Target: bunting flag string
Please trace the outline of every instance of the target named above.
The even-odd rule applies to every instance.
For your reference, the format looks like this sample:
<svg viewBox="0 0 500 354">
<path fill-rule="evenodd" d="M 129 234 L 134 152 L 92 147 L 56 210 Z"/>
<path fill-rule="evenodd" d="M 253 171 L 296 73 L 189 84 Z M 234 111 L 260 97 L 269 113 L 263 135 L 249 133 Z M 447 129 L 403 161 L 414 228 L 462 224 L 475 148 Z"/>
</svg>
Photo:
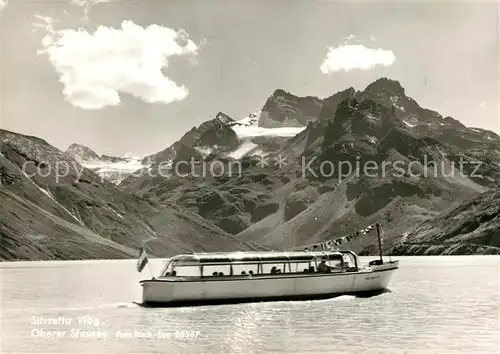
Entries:
<svg viewBox="0 0 500 354">
<path fill-rule="evenodd" d="M 315 251 L 328 250 L 332 250 L 339 246 L 348 242 L 355 238 L 361 234 L 363 235 L 367 234 L 371 232 L 375 229 L 374 224 L 367 227 L 345 236 L 334 239 L 320 243 L 313 244 L 305 246 L 298 248 L 294 248 L 294 250 L 300 250 L 302 249 L 306 251 Z"/>
</svg>

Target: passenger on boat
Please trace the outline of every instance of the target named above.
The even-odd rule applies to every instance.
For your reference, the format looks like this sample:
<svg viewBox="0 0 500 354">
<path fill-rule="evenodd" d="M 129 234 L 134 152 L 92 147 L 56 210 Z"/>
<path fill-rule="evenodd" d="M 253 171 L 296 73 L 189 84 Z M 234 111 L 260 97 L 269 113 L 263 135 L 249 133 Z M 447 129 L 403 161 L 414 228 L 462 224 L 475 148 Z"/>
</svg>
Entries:
<svg viewBox="0 0 500 354">
<path fill-rule="evenodd" d="M 277 273 L 277 268 L 274 266 L 273 266 L 270 273 L 273 274 Z"/>
<path fill-rule="evenodd" d="M 328 267 L 323 259 L 318 266 L 317 269 L 319 273 L 326 273 L 328 268 Z"/>
</svg>

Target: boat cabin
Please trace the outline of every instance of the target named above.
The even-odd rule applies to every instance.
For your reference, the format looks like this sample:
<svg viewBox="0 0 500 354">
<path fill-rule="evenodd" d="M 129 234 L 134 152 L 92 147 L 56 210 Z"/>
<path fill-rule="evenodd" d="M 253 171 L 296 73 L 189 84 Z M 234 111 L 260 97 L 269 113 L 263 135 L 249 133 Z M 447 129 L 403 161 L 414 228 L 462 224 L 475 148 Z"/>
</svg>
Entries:
<svg viewBox="0 0 500 354">
<path fill-rule="evenodd" d="M 357 255 L 350 251 L 323 251 L 314 252 L 301 251 L 297 252 L 245 252 L 223 253 L 205 253 L 178 255 L 168 260 L 162 272 L 160 277 L 203 277 L 201 278 L 232 276 L 254 276 L 271 275 L 276 276 L 293 274 L 330 273 L 352 271 L 358 271 Z"/>
</svg>

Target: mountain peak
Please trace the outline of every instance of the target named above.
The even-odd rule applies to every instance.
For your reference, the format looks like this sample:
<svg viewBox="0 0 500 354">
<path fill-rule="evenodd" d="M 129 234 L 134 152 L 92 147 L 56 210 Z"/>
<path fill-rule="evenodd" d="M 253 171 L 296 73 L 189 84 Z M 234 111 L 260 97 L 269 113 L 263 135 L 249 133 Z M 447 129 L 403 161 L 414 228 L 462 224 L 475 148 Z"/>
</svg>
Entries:
<svg viewBox="0 0 500 354">
<path fill-rule="evenodd" d="M 277 89 L 273 92 L 272 97 L 283 97 L 285 96 L 290 94 L 283 89 Z"/>
<path fill-rule="evenodd" d="M 306 127 L 308 121 L 316 119 L 321 111 L 322 102 L 319 98 L 311 96 L 301 97 L 297 96 L 282 89 L 276 89 L 273 94 L 269 96 L 262 109 L 259 119 L 258 126 L 265 128 L 298 127 Z"/>
<path fill-rule="evenodd" d="M 74 143 L 72 143 L 65 152 L 65 154 L 78 161 L 86 161 L 99 159 L 100 157 L 96 152 L 86 146 L 80 144 Z"/>
<path fill-rule="evenodd" d="M 374 94 L 383 93 L 389 94 L 393 96 L 404 97 L 405 95 L 405 90 L 397 80 L 394 80 L 384 77 L 378 79 L 370 84 L 364 89 L 367 94 L 369 92 Z"/>
<path fill-rule="evenodd" d="M 223 124 L 229 124 L 235 122 L 235 120 L 228 115 L 222 112 L 218 112 L 215 118 L 215 119 L 222 123 Z"/>
<path fill-rule="evenodd" d="M 68 150 L 72 150 L 80 148 L 84 148 L 88 149 L 89 148 L 84 145 L 76 143 L 74 143 L 70 145 L 67 149 Z"/>
</svg>

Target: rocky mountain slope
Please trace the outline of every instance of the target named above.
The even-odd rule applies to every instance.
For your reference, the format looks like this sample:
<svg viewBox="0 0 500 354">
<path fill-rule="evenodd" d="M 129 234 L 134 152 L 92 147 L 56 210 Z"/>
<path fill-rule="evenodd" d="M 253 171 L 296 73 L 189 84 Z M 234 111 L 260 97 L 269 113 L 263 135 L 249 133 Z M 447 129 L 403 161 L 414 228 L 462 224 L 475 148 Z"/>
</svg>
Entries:
<svg viewBox="0 0 500 354">
<path fill-rule="evenodd" d="M 259 125 L 259 120 L 266 111 L 260 110 L 240 120 L 235 120 L 222 112 L 218 113 L 214 119 L 204 122 L 198 127 L 194 127 L 178 141 L 160 152 L 146 157 L 142 160 L 142 164 L 150 167 L 138 171 L 123 181 L 121 186 L 133 191 L 141 189 L 145 179 L 153 179 L 159 183 L 163 180 L 169 178 L 173 175 L 184 175 L 191 172 L 191 161 L 198 163 L 204 161 L 221 162 L 225 164 L 251 157 L 263 157 L 279 151 L 288 143 L 289 139 L 304 130 L 305 126 L 266 128 Z M 268 101 L 272 100 L 274 96 L 271 96 Z"/>
<path fill-rule="evenodd" d="M 279 89 L 268 97 L 262 108 L 238 121 L 222 113 L 192 129 L 170 146 L 140 161 L 99 155 L 84 146 L 74 144 L 64 153 L 37 138 L 0 130 L 0 238 L 0 259 L 44 259 L 115 258 L 135 256 L 143 243 L 151 254 L 165 256 L 180 252 L 268 248 L 289 249 L 346 235 L 376 222 L 383 223 L 385 249 L 395 254 L 439 254 L 498 253 L 498 191 L 500 187 L 500 137 L 493 132 L 467 127 L 451 117 L 420 107 L 397 81 L 381 78 L 360 91 L 349 88 L 326 98 L 299 97 Z M 377 253 L 376 239 L 371 233 L 354 238 L 346 246 L 362 254 Z M 109 165 L 115 169 L 124 180 L 109 172 Z"/>
<path fill-rule="evenodd" d="M 88 147 L 87 147 L 83 145 L 74 143 L 74 144 L 70 145 L 65 152 L 68 156 L 72 158 L 81 163 L 81 162 L 85 162 L 95 160 L 99 160 L 100 156 L 94 151 Z"/>
<path fill-rule="evenodd" d="M 0 130 L 0 260 L 35 260 L 58 259 L 111 258 L 136 257 L 140 247 L 144 246 L 150 254 L 163 257 L 183 252 L 196 251 L 248 250 L 254 248 L 226 233 L 200 216 L 168 203 L 159 204 L 119 190 L 114 184 L 102 179 L 95 173 L 41 139 Z"/>
<path fill-rule="evenodd" d="M 196 127 L 189 134 L 196 136 L 194 140 L 182 139 L 161 154 L 171 167 L 193 159 L 199 161 L 199 165 L 189 167 L 178 174 L 144 176 L 123 182 L 127 191 L 160 203 L 175 203 L 194 212 L 244 241 L 252 241 L 278 250 L 326 240 L 352 232 L 375 222 L 383 222 L 387 247 L 404 232 L 411 232 L 422 222 L 431 219 L 452 205 L 463 202 L 499 185 L 500 177 L 500 137 L 492 132 L 466 127 L 452 118 L 419 106 L 397 81 L 381 78 L 358 92 L 350 88 L 323 99 L 312 97 L 298 97 L 280 90 L 270 96 L 262 109 L 239 123 L 228 117 L 219 124 L 213 120 L 203 124 L 220 133 L 216 150 L 199 138 L 203 135 Z M 298 129 L 289 135 L 281 134 L 279 143 L 265 151 L 252 139 L 251 153 L 230 156 L 238 142 L 241 146 L 244 135 L 237 129 L 250 124 L 255 131 L 262 130 L 259 138 L 269 145 L 269 137 L 281 129 Z M 352 240 L 350 246 L 360 253 L 374 253 L 376 241 L 373 236 L 367 235 Z M 201 146 L 213 149 L 206 154 L 201 153 Z"/>
<path fill-rule="evenodd" d="M 99 156 L 98 154 L 88 147 L 78 144 L 71 144 L 65 152 L 65 154 L 75 160 L 84 167 L 97 173 L 100 177 L 109 181 L 117 185 L 133 173 L 143 168 L 147 169 L 149 165 L 145 163 L 142 163 L 142 159 L 131 157 L 119 157 L 104 155 Z"/>
<path fill-rule="evenodd" d="M 259 127 L 269 128 L 296 127 L 306 126 L 308 121 L 316 119 L 322 108 L 322 100 L 316 97 L 298 97 L 279 88 L 268 98 L 261 111 L 258 118 Z"/>
<path fill-rule="evenodd" d="M 500 190 L 491 190 L 446 211 L 434 218 L 424 222 L 412 233 L 401 235 L 394 243 L 389 251 L 393 254 L 408 254 L 423 255 L 446 254 L 500 254 Z"/>
</svg>

